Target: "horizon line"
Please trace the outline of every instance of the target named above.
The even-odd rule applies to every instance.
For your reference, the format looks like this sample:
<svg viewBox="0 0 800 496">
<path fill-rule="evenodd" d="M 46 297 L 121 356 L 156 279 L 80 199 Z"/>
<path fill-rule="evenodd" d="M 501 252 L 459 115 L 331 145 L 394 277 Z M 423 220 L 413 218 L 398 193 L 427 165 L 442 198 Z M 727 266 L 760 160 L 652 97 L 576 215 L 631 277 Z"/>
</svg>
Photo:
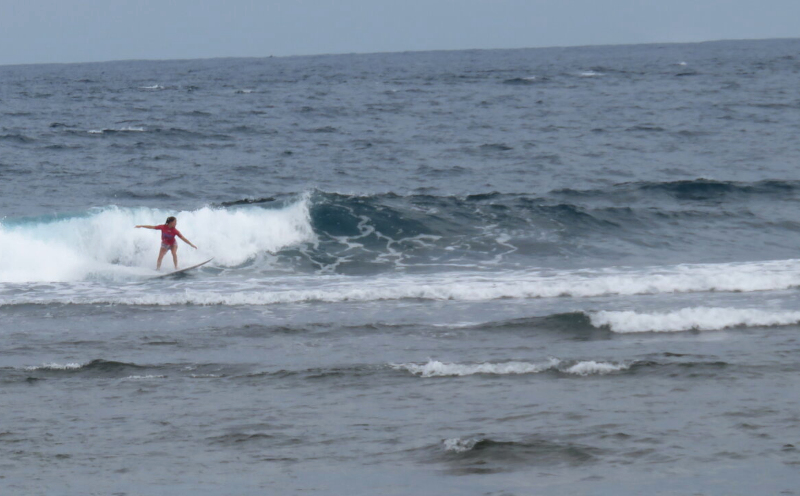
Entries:
<svg viewBox="0 0 800 496">
<path fill-rule="evenodd" d="M 205 57 L 177 58 L 141 58 L 56 62 L 42 62 L 0 63 L 0 68 L 54 65 L 76 65 L 105 64 L 131 62 L 178 62 L 208 60 L 237 59 L 261 59 L 278 58 L 282 59 L 316 57 L 359 56 L 446 52 L 536 50 L 586 48 L 662 45 L 685 45 L 732 42 L 761 42 L 787 40 L 800 40 L 798 37 L 779 37 L 777 38 L 734 38 L 712 39 L 697 41 L 673 41 L 634 43 L 607 43 L 592 45 L 583 44 L 569 45 L 555 45 L 520 47 L 488 48 L 476 48 L 440 49 L 358 52 L 336 52 L 309 54 L 269 55 L 250 56 L 246 55 L 228 55 Z"/>
</svg>

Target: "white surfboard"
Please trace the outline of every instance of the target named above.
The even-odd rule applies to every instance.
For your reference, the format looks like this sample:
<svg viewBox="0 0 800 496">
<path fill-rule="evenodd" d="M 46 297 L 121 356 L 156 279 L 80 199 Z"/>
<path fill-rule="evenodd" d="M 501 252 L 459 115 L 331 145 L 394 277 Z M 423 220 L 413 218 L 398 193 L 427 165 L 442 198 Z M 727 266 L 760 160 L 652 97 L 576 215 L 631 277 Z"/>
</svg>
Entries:
<svg viewBox="0 0 800 496">
<path fill-rule="evenodd" d="M 152 278 L 161 278 L 181 274 L 186 272 L 204 265 L 213 260 L 213 256 L 212 258 L 198 264 L 189 267 L 183 268 L 167 273 L 158 275 Z"/>
</svg>

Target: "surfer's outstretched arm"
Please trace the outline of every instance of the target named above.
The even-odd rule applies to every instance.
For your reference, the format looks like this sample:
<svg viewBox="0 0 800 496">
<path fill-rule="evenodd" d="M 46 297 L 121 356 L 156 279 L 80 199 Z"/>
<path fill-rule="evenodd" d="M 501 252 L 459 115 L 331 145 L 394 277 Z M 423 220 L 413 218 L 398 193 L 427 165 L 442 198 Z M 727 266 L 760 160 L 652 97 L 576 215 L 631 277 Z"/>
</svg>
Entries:
<svg viewBox="0 0 800 496">
<path fill-rule="evenodd" d="M 156 226 L 146 225 L 137 225 L 136 228 L 144 228 L 153 229 L 157 229 L 157 227 Z"/>
<path fill-rule="evenodd" d="M 178 237 L 191 246 L 196 249 L 198 248 L 193 244 L 181 234 L 177 234 Z"/>
</svg>

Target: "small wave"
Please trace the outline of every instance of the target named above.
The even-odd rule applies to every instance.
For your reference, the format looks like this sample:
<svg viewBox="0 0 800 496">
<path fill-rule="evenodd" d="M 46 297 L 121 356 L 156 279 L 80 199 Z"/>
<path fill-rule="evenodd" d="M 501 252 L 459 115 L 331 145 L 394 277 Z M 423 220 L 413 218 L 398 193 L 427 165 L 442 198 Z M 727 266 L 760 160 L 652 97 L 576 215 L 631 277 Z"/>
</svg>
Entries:
<svg viewBox="0 0 800 496">
<path fill-rule="evenodd" d="M 485 152 L 503 152 L 513 150 L 513 147 L 503 143 L 491 143 L 489 144 L 484 144 L 479 147 L 480 151 Z"/>
<path fill-rule="evenodd" d="M 728 328 L 741 327 L 785 326 L 800 323 L 800 311 L 767 311 L 755 309 L 720 308 L 704 307 L 683 308 L 677 311 L 654 313 L 641 313 L 633 311 L 602 311 L 590 314 L 592 325 L 609 327 L 611 331 L 620 333 L 665 332 L 676 332 L 696 330 L 701 331 L 714 331 Z"/>
<path fill-rule="evenodd" d="M 626 129 L 626 131 L 630 131 L 634 132 L 638 131 L 647 132 L 662 132 L 666 130 L 660 126 L 649 124 L 642 124 L 640 125 L 636 125 L 630 128 Z"/>
<path fill-rule="evenodd" d="M 498 473 L 512 470 L 530 468 L 531 466 L 578 465 L 593 462 L 603 451 L 593 447 L 535 437 L 510 441 L 500 441 L 480 436 L 472 437 L 443 439 L 434 455 L 434 461 L 442 462 L 450 465 L 453 473 L 461 475 Z"/>
<path fill-rule="evenodd" d="M 528 77 L 524 77 L 514 78 L 508 79 L 503 81 L 503 84 L 512 85 L 531 85 L 536 83 L 540 81 L 536 76 L 530 76 Z"/>
<path fill-rule="evenodd" d="M 468 326 L 477 329 L 487 329 L 493 331 L 507 329 L 511 330 L 516 329 L 526 329 L 530 328 L 554 330 L 560 332 L 586 332 L 598 329 L 591 322 L 590 316 L 582 312 L 571 312 L 567 313 L 558 313 L 545 316 L 527 317 L 508 320 L 474 323 Z"/>
<path fill-rule="evenodd" d="M 671 196 L 679 200 L 721 200 L 727 197 L 736 198 L 743 196 L 769 196 L 772 200 L 778 195 L 794 194 L 800 191 L 800 181 L 784 180 L 766 180 L 754 182 L 721 181 L 702 178 L 697 179 L 661 182 L 632 182 L 616 184 L 608 188 L 599 190 L 581 190 L 563 189 L 550 192 L 558 196 L 565 195 L 581 197 L 611 197 L 623 194 L 640 194 L 651 195 L 655 193 L 659 193 Z M 686 135 L 686 131 L 679 131 L 678 134 Z M 664 131 L 660 128 L 655 131 Z"/>
<path fill-rule="evenodd" d="M 65 364 L 51 363 L 44 364 L 39 366 L 25 367 L 24 370 L 31 371 L 92 371 L 109 372 L 118 371 L 123 369 L 136 368 L 143 368 L 140 366 L 132 363 L 128 363 L 98 359 L 85 363 L 69 363 Z"/>
<path fill-rule="evenodd" d="M 505 375 L 539 373 L 553 368 L 559 364 L 560 360 L 552 358 L 548 362 L 540 363 L 518 362 L 472 364 L 459 364 L 445 363 L 433 360 L 421 365 L 412 363 L 404 364 L 391 364 L 391 367 L 397 370 L 405 370 L 415 375 L 423 377 L 464 376 L 480 374 Z"/>
<path fill-rule="evenodd" d="M 551 358 L 547 361 L 539 363 L 523 362 L 514 362 L 467 364 L 444 363 L 436 360 L 432 360 L 424 364 L 409 363 L 405 364 L 390 364 L 396 370 L 404 370 L 423 378 L 436 377 L 482 375 L 511 375 L 536 374 L 548 371 L 555 371 L 566 374 L 579 376 L 602 375 L 626 370 L 630 368 L 630 364 L 590 361 L 581 361 L 568 363 L 556 358 Z"/>
<path fill-rule="evenodd" d="M 30 143 L 36 141 L 35 139 L 21 134 L 6 134 L 4 135 L 0 135 L 0 141 L 8 141 L 17 143 L 24 144 Z"/>
<path fill-rule="evenodd" d="M 190 140 L 230 140 L 234 138 L 227 134 L 216 133 L 214 134 L 207 134 L 182 128 L 173 127 L 171 128 L 154 128 L 153 131 L 162 137 Z M 204 146 L 213 147 L 218 145 L 212 143 L 209 143 Z"/>
<path fill-rule="evenodd" d="M 335 127 L 331 126 L 323 126 L 323 127 L 308 129 L 305 131 L 310 133 L 329 134 L 338 133 L 339 129 Z"/>
<path fill-rule="evenodd" d="M 207 438 L 215 444 L 238 445 L 244 443 L 248 443 L 270 441 L 274 442 L 275 436 L 269 434 L 258 432 L 254 433 L 244 432 L 237 432 L 233 433 Z"/>
<path fill-rule="evenodd" d="M 595 375 L 603 375 L 626 370 L 630 368 L 630 365 L 604 362 L 588 361 L 581 361 L 563 370 L 564 373 L 582 376 Z"/>
<path fill-rule="evenodd" d="M 231 135 L 219 133 L 209 134 L 177 127 L 168 128 L 136 126 L 127 126 L 119 128 L 99 128 L 91 129 L 85 132 L 86 133 L 93 136 L 114 135 L 125 135 L 133 133 L 146 133 L 158 138 L 169 138 L 174 140 L 178 139 L 195 142 L 202 142 L 208 140 L 228 141 L 234 139 Z M 204 142 L 201 146 L 210 147 L 218 147 L 224 145 Z M 66 132 L 70 134 L 84 134 L 83 131 L 67 130 Z M 180 145 L 173 144 L 173 146 L 185 146 L 182 142 Z"/>
<path fill-rule="evenodd" d="M 453 438 L 451 439 L 445 439 L 442 443 L 445 451 L 449 452 L 458 453 L 462 453 L 467 452 L 473 449 L 477 443 L 482 440 L 478 438 L 469 438 L 465 439 L 461 438 Z"/>
<path fill-rule="evenodd" d="M 236 206 L 258 204 L 271 203 L 276 201 L 276 197 L 265 197 L 263 198 L 247 198 L 238 200 L 228 201 L 223 202 L 219 203 L 219 207 L 231 207 Z"/>
<path fill-rule="evenodd" d="M 117 129 L 106 128 L 100 129 L 95 129 L 87 131 L 89 134 L 93 134 L 98 135 L 119 133 L 138 132 L 146 132 L 145 128 L 141 127 L 124 127 Z"/>
</svg>

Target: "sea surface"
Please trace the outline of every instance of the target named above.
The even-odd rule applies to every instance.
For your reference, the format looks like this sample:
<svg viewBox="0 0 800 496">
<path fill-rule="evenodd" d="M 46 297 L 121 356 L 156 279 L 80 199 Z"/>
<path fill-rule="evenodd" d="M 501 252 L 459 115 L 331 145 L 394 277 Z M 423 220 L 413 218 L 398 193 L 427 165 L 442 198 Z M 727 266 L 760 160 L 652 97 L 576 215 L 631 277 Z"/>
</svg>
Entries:
<svg viewBox="0 0 800 496">
<path fill-rule="evenodd" d="M 14 66 L 0 66 L 0 493 L 4 495 L 631 495 L 800 495 L 800 39 L 687 44 Z M 172 270 L 170 256 L 156 273 L 159 233 L 134 225 L 157 225 L 172 215 L 197 251 L 180 241 L 180 266 L 214 260 L 181 276 L 154 277 Z"/>
</svg>

